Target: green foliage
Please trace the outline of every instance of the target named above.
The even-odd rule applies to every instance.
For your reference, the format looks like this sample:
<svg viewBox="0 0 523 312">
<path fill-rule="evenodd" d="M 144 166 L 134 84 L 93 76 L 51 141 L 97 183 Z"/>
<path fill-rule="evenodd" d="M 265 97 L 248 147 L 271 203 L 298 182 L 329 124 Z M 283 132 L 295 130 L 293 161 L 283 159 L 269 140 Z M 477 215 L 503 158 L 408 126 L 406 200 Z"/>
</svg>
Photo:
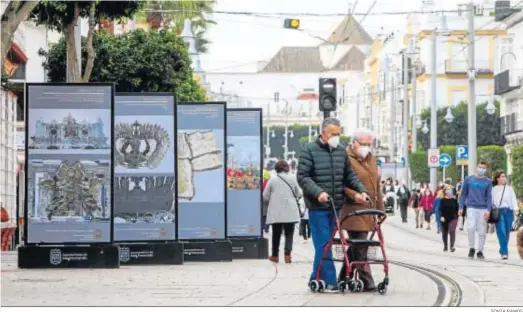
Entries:
<svg viewBox="0 0 523 312">
<path fill-rule="evenodd" d="M 143 10 L 137 14 L 137 20 L 141 22 L 146 22 L 150 25 L 152 29 L 157 29 L 162 25 L 169 25 L 174 24 L 175 31 L 179 34 L 183 28 L 185 19 L 191 20 L 192 26 L 192 30 L 196 38 L 196 48 L 199 53 L 207 53 L 207 46 L 210 42 L 203 36 L 210 25 L 217 23 L 207 17 L 212 13 L 215 5 L 215 1 L 201 0 L 185 0 L 183 1 L 146 1 Z"/>
<path fill-rule="evenodd" d="M 97 52 L 90 81 L 95 82 L 113 82 L 117 92 L 175 92 L 179 101 L 200 101 L 205 100 L 205 94 L 194 80 L 186 47 L 182 39 L 171 31 L 151 31 L 138 30 L 118 36 L 114 36 L 101 32 L 96 32 L 93 44 Z M 65 81 L 66 73 L 66 50 L 65 40 L 61 39 L 58 43 L 51 48 L 48 52 L 40 51 L 41 55 L 45 56 L 44 66 L 48 71 L 49 82 L 60 82 Z M 87 55 L 85 37 L 82 43 L 82 54 Z M 85 66 L 86 56 L 82 60 Z"/>
<path fill-rule="evenodd" d="M 478 162 L 482 160 L 487 162 L 489 165 L 489 171 L 492 177 L 496 171 L 505 170 L 506 157 L 506 153 L 504 147 L 500 146 L 481 146 L 477 148 L 477 156 Z"/>
<path fill-rule="evenodd" d="M 497 170 L 503 169 L 506 158 L 506 154 L 504 148 L 500 146 L 493 145 L 489 146 L 481 146 L 477 148 L 477 159 L 487 161 L 492 174 Z M 424 182 L 430 180 L 430 171 L 428 167 L 428 152 L 421 150 L 409 154 L 409 165 L 413 179 L 417 182 Z M 446 168 L 445 175 L 446 178 L 452 178 L 454 184 L 461 176 L 461 166 L 456 165 L 456 146 L 450 145 L 445 146 L 440 146 L 440 154 L 447 154 L 451 156 L 452 161 L 449 167 Z M 438 170 L 438 181 L 443 181 L 443 168 L 439 167 Z M 467 176 L 468 167 L 464 165 L 465 176 Z"/>
<path fill-rule="evenodd" d="M 41 0 L 32 12 L 31 17 L 35 20 L 37 24 L 45 24 L 51 29 L 62 32 L 68 24 L 75 22 L 74 9 L 76 5 L 79 10 L 79 17 L 88 17 L 90 8 L 93 3 L 96 5 L 95 16 L 96 21 L 103 19 L 118 20 L 131 17 L 144 5 L 144 1 L 67 1 Z"/>
<path fill-rule="evenodd" d="M 518 197 L 523 196 L 523 145 L 518 145 L 512 150 L 511 155 L 511 162 L 512 166 L 511 179 L 512 184 Z"/>
<path fill-rule="evenodd" d="M 429 169 L 427 165 L 427 161 L 428 155 L 427 151 L 419 150 L 418 151 L 409 153 L 409 164 L 411 175 L 411 179 L 419 183 L 423 183 L 429 180 Z"/>
<path fill-rule="evenodd" d="M 300 138 L 301 139 L 308 136 L 309 132 L 308 133 L 309 128 L 308 125 L 293 124 L 288 126 L 288 130 L 293 132 L 293 137 L 288 136 L 288 148 L 289 152 L 295 151 L 298 159 L 301 148 Z M 285 130 L 285 126 L 271 126 L 270 131 L 274 133 L 274 137 L 271 135 L 270 139 L 271 157 L 283 157 L 284 150 L 283 146 L 285 142 L 285 138 L 284 136 Z M 267 129 L 265 126 L 263 129 L 263 137 L 264 145 L 266 145 L 267 137 Z M 318 125 L 312 125 L 313 129 L 317 129 Z"/>
<path fill-rule="evenodd" d="M 467 130 L 468 126 L 467 117 L 467 102 L 462 102 L 451 109 L 452 113 L 455 118 L 452 123 L 448 123 L 444 118 L 447 110 L 446 108 L 439 109 L 437 113 L 438 125 L 438 137 L 437 146 L 467 144 Z M 489 115 L 485 110 L 487 103 L 477 105 L 476 110 L 477 146 L 496 145 L 500 146 L 504 144 L 504 139 L 501 133 L 500 107 L 498 102 L 495 102 L 496 110 L 495 114 Z M 430 146 L 430 133 L 424 134 L 419 128 L 417 137 L 418 139 L 418 147 L 427 150 Z M 430 109 L 425 109 L 421 114 L 421 120 L 427 120 L 427 126 L 430 130 Z"/>
</svg>

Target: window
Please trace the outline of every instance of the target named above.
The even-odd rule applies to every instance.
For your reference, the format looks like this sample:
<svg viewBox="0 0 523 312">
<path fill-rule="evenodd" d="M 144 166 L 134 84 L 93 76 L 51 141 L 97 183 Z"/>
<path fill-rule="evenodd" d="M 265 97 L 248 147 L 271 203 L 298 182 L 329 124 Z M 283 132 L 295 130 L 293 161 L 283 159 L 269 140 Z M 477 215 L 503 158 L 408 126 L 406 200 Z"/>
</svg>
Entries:
<svg viewBox="0 0 523 312">
<path fill-rule="evenodd" d="M 514 66 L 515 61 L 513 53 L 513 38 L 511 37 L 504 37 L 506 38 L 501 38 L 499 46 L 499 65 L 500 72 L 504 71 L 510 68 L 513 68 Z"/>
</svg>

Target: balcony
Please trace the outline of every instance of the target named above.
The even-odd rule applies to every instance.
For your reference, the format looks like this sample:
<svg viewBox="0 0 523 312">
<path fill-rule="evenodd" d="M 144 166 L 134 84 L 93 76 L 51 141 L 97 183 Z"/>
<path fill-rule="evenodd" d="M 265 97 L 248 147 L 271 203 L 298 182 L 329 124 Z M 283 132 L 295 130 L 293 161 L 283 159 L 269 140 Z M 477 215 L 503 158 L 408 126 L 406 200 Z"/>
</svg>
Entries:
<svg viewBox="0 0 523 312">
<path fill-rule="evenodd" d="M 445 74 L 467 74 L 469 69 L 468 61 L 464 60 L 456 60 L 450 59 L 445 61 Z M 491 60 L 476 60 L 475 66 L 477 74 L 493 74 L 493 69 L 491 65 Z"/>
<path fill-rule="evenodd" d="M 495 75 L 494 81 L 495 83 L 495 95 L 501 95 L 511 91 L 517 89 L 521 88 L 523 84 L 523 70 L 508 69 Z"/>
<path fill-rule="evenodd" d="M 512 113 L 501 117 L 501 134 L 504 135 L 508 135 L 520 132 L 523 132 L 523 120 L 519 119 L 517 113 Z"/>
</svg>

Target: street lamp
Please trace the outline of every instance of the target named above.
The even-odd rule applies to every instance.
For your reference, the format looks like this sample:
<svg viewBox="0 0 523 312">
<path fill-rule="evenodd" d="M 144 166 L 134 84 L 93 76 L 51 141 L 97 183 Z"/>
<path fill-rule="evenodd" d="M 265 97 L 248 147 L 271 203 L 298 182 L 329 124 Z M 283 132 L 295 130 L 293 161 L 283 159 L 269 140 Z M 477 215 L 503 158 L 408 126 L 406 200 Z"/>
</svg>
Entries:
<svg viewBox="0 0 523 312">
<path fill-rule="evenodd" d="M 454 116 L 452 114 L 451 108 L 449 107 L 448 106 L 446 116 L 444 118 L 448 123 L 452 123 L 453 119 L 454 121 Z"/>
<path fill-rule="evenodd" d="M 427 126 L 427 120 L 424 120 L 423 125 L 422 131 L 425 135 L 426 134 L 429 132 L 429 128 Z"/>
<path fill-rule="evenodd" d="M 288 146 L 288 137 L 293 138 L 294 136 L 293 130 L 288 130 L 286 129 L 283 135 L 284 137 L 284 146 L 283 144 L 284 150 L 284 159 L 287 159 L 288 153 L 289 155 Z"/>
<path fill-rule="evenodd" d="M 492 115 L 495 113 L 496 109 L 495 105 L 494 104 L 494 95 L 491 95 L 488 102 L 488 106 L 487 104 L 486 109 L 487 114 Z"/>
</svg>

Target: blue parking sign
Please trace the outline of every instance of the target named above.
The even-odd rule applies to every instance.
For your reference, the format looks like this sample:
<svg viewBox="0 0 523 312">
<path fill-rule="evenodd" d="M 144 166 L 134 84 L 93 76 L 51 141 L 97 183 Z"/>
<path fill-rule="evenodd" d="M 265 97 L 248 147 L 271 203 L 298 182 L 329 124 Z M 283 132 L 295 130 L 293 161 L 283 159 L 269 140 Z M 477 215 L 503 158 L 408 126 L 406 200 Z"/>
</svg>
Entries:
<svg viewBox="0 0 523 312">
<path fill-rule="evenodd" d="M 469 159 L 468 150 L 468 145 L 459 145 L 457 146 L 456 147 L 456 164 L 459 165 L 468 165 L 468 157 Z"/>
</svg>

